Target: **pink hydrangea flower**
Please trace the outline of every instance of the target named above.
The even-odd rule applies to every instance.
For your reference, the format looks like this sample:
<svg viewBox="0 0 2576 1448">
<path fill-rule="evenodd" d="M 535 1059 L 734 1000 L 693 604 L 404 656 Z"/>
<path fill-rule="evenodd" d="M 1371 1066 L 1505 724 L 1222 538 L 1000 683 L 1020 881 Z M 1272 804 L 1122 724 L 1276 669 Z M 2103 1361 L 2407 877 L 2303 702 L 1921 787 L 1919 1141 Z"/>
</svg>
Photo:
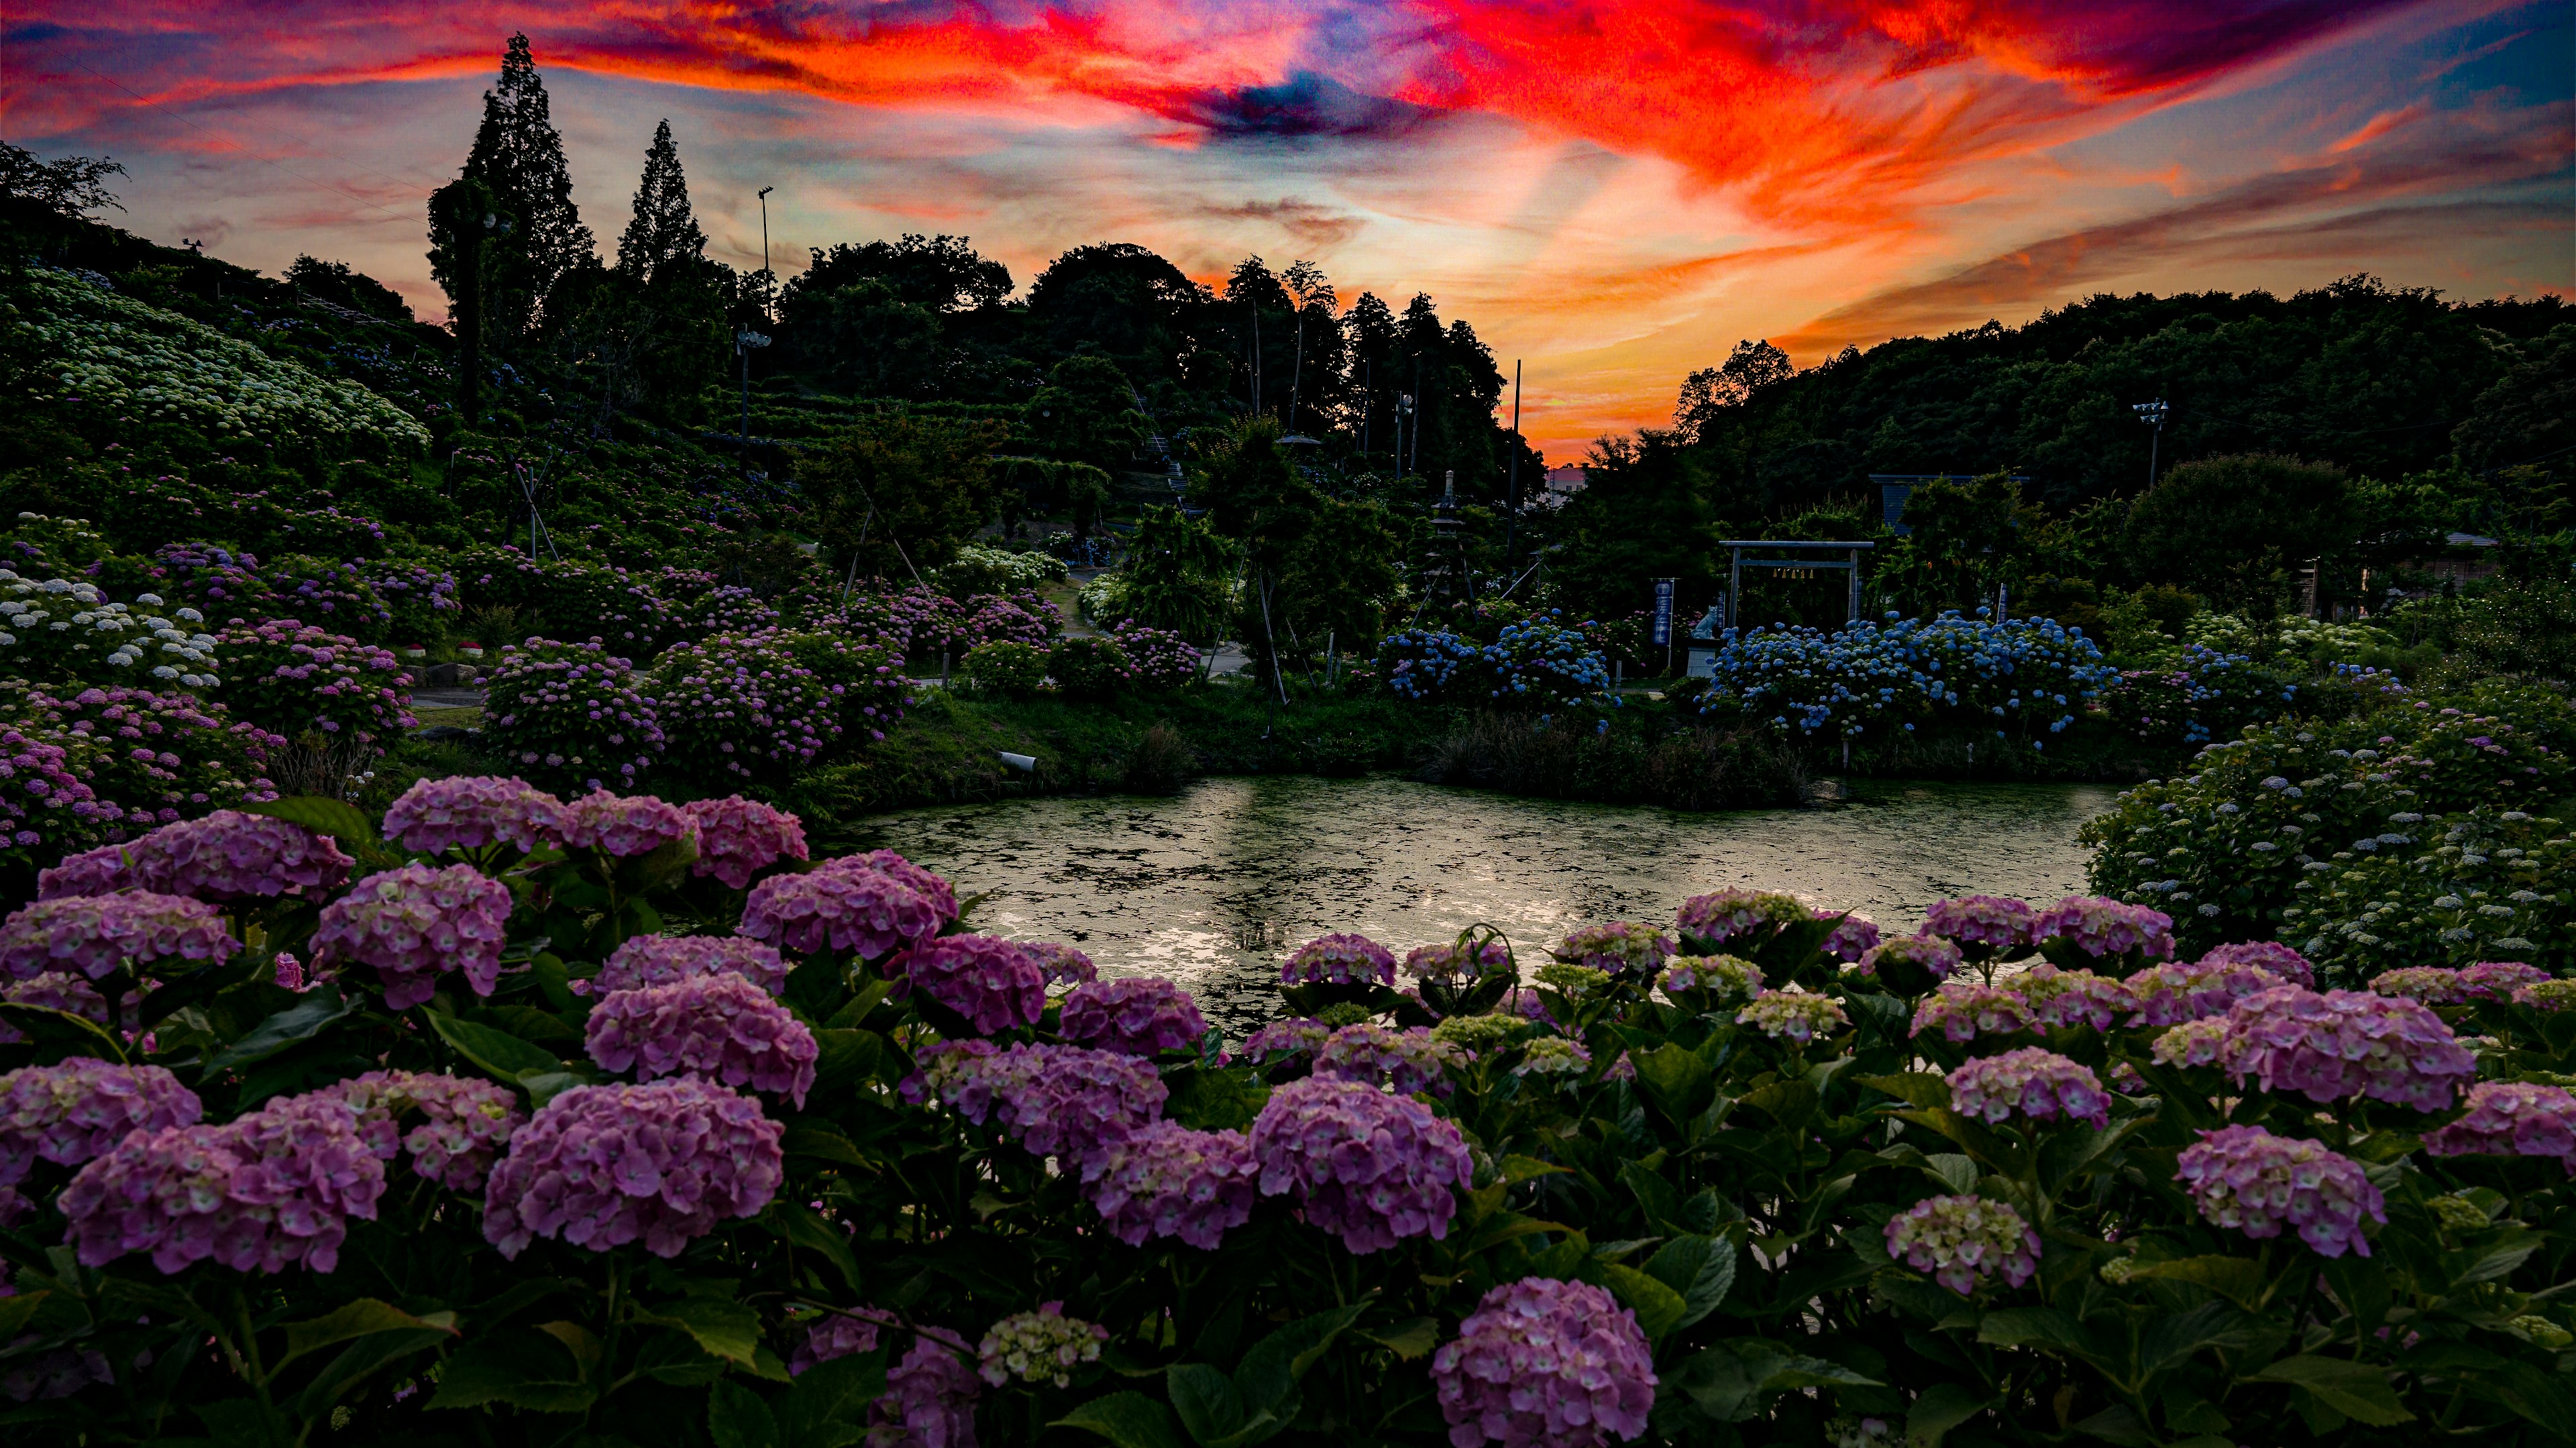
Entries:
<svg viewBox="0 0 2576 1448">
<path fill-rule="evenodd" d="M 1882 964 L 1900 960 L 1920 966 L 1937 981 L 1946 980 L 1965 965 L 1963 953 L 1955 943 L 1941 936 L 1920 935 L 1886 940 L 1864 952 L 1858 959 L 1858 970 L 1861 975 L 1874 977 L 1880 973 Z"/>
<path fill-rule="evenodd" d="M 116 1147 L 85 1165 L 60 1196 L 69 1239 L 83 1265 L 100 1266 L 133 1252 L 149 1252 L 156 1268 L 168 1275 L 204 1259 L 240 1272 L 278 1272 L 298 1263 L 324 1274 L 335 1270 L 349 1217 L 372 1221 L 386 1181 L 383 1163 L 369 1145 L 354 1107 L 327 1091 L 273 1101 L 260 1111 L 223 1125 L 184 1125 L 127 1133 Z"/>
<path fill-rule="evenodd" d="M 2062 939 L 2091 956 L 2138 954 L 2149 960 L 2170 958 L 2174 948 L 2171 917 L 2151 909 L 2100 897 L 2069 896 L 2040 915 L 2033 926 L 2035 942 Z"/>
<path fill-rule="evenodd" d="M 1284 985 L 1355 983 L 1393 985 L 1396 963 L 1390 951 L 1365 937 L 1351 932 L 1324 935 L 1299 946 L 1284 963 L 1281 979 Z"/>
<path fill-rule="evenodd" d="M 2026 1002 L 2014 991 L 1969 980 L 1947 980 L 1917 1006 L 1909 1034 L 1916 1036 L 1935 1028 L 1952 1042 L 1964 1042 L 1982 1035 L 2013 1035 L 2033 1029 Z"/>
<path fill-rule="evenodd" d="M 218 909 L 198 900 L 139 891 L 119 895 L 60 897 L 29 904 L 0 922 L 0 969 L 21 980 L 51 971 L 75 971 L 92 980 L 104 979 L 130 962 L 139 970 L 160 961 L 199 963 L 228 959 L 239 947 Z"/>
<path fill-rule="evenodd" d="M 2150 1045 L 2151 1059 L 2162 1064 L 2181 1067 L 2205 1067 L 2218 1065 L 2222 1060 L 2228 1029 L 2224 1017 L 2206 1017 L 2182 1022 L 2163 1030 Z"/>
<path fill-rule="evenodd" d="M 604 997 L 611 992 L 667 985 L 687 979 L 728 973 L 746 978 L 774 997 L 783 995 L 790 968 L 775 948 L 741 937 L 646 935 L 629 937 L 612 952 L 595 978 L 571 983 L 574 993 Z"/>
<path fill-rule="evenodd" d="M 557 840 L 568 850 L 598 850 L 612 857 L 625 858 L 650 854 L 667 844 L 685 840 L 695 843 L 699 825 L 687 812 L 656 797 L 645 795 L 619 796 L 603 789 L 565 805 Z"/>
<path fill-rule="evenodd" d="M 922 1074 L 904 1083 L 904 1095 L 910 1100 L 936 1099 L 972 1123 L 997 1122 L 1031 1155 L 1062 1157 L 1088 1166 L 1108 1144 L 1156 1119 L 1169 1092 L 1151 1063 L 1129 1055 L 1074 1046 L 1023 1043 L 998 1052 L 987 1041 L 941 1042 L 916 1055 Z"/>
<path fill-rule="evenodd" d="M 2334 1259 L 2349 1251 L 2366 1258 L 2372 1254 L 2361 1225 L 2364 1218 L 2386 1222 L 2383 1198 L 2358 1164 L 2311 1141 L 2280 1138 L 2259 1127 L 2239 1125 L 2201 1133 L 2201 1140 L 2179 1154 L 2177 1175 L 2205 1220 L 2255 1239 L 2275 1238 L 2288 1225 L 2318 1254 Z"/>
<path fill-rule="evenodd" d="M 565 808 L 559 799 L 515 777 L 453 777 L 419 780 L 387 809 L 382 825 L 384 835 L 408 851 L 439 854 L 451 849 L 478 850 L 500 842 L 528 852 L 554 840 L 565 827 Z"/>
<path fill-rule="evenodd" d="M 1082 1168 L 1090 1200 L 1112 1234 L 1133 1247 L 1153 1237 L 1174 1237 L 1200 1250 L 1215 1250 L 1225 1232 L 1248 1221 L 1256 1196 L 1256 1168 L 1248 1135 L 1238 1131 L 1195 1131 L 1169 1121 L 1154 1121 L 1109 1142 Z"/>
<path fill-rule="evenodd" d="M 2460 989 L 2464 999 L 2475 1001 L 2509 1001 L 2520 987 L 2553 979 L 2549 972 L 2538 967 L 2518 962 L 2477 962 L 2459 970 Z"/>
<path fill-rule="evenodd" d="M 1720 946 L 1738 938 L 1758 935 L 1767 939 L 1785 925 L 1813 918 L 1805 905 L 1789 894 L 1730 887 L 1686 899 L 1676 912 L 1676 931 L 1697 938 L 1703 945 Z"/>
<path fill-rule="evenodd" d="M 1657 1386 L 1652 1349 L 1634 1315 L 1605 1290 L 1591 1284 L 1532 1277 L 1494 1287 L 1461 1324 L 1459 1337 L 1439 1347 L 1430 1369 L 1453 1448 L 1475 1448 L 1491 1440 L 1517 1448 L 1602 1448 L 1613 1439 L 1634 1440 L 1645 1433 Z"/>
<path fill-rule="evenodd" d="M 2035 1273 L 2041 1249 L 2041 1239 L 2012 1207 L 1968 1194 L 1930 1197 L 1890 1219 L 1884 1231 L 1889 1256 L 1932 1278 L 1963 1297 L 1972 1295 L 1980 1286 L 1999 1279 L 2010 1287 L 2019 1287 Z"/>
<path fill-rule="evenodd" d="M 898 981 L 895 998 L 906 998 L 914 990 L 971 1023 L 976 1033 L 985 1035 L 1037 1024 L 1046 1006 L 1045 979 L 1041 968 L 1018 943 L 996 937 L 954 934 L 924 941 L 890 963 L 889 971 Z"/>
<path fill-rule="evenodd" d="M 1752 1001 L 1763 992 L 1765 978 L 1760 966 L 1737 957 L 1720 955 L 1712 957 L 1674 956 L 1656 983 L 1671 998 L 1711 1006 Z"/>
<path fill-rule="evenodd" d="M 2369 982 L 2370 991 L 2383 996 L 2408 998 L 2430 1005 L 2459 1004 L 2466 999 L 2457 970 L 2439 967 L 2406 967 L 2381 973 Z"/>
<path fill-rule="evenodd" d="M 874 959 L 933 936 L 957 916 L 955 898 L 947 883 L 888 851 L 836 858 L 806 872 L 774 874 L 753 885 L 737 932 L 787 951 L 810 953 L 827 947 Z"/>
<path fill-rule="evenodd" d="M 1510 954 L 1501 940 L 1488 939 L 1463 946 L 1454 941 L 1414 947 L 1404 958 L 1402 969 L 1405 974 L 1430 983 L 1457 986 L 1471 984 L 1510 967 Z"/>
<path fill-rule="evenodd" d="M 1764 990 L 1738 1012 L 1736 1023 L 1751 1026 L 1767 1036 L 1804 1045 L 1848 1025 L 1848 1019 L 1841 1006 L 1830 997 L 1799 990 Z"/>
<path fill-rule="evenodd" d="M 441 972 L 460 971 L 476 994 L 488 996 L 496 986 L 513 898 L 506 887 L 462 863 L 438 868 L 416 862 L 362 879 L 349 893 L 324 908 L 313 941 L 316 964 L 344 960 L 374 967 L 383 981 L 387 1008 L 400 1011 L 430 1000 Z"/>
<path fill-rule="evenodd" d="M 2561 1087 L 2527 1082 L 2483 1081 L 2469 1088 L 2464 1116 L 2424 1136 L 2424 1148 L 2430 1156 L 2448 1156 L 2472 1154 L 2560 1158 L 2570 1175 L 2576 1175 L 2576 1096 Z"/>
<path fill-rule="evenodd" d="M 2131 1026 L 2167 1026 L 2225 1014 L 2237 1000 L 2283 985 L 2285 980 L 2254 964 L 2217 960 L 2215 951 L 2196 963 L 2164 962 L 2133 973 L 2125 982 L 2138 1005 L 2138 1013 L 2125 1024 Z"/>
<path fill-rule="evenodd" d="M 2288 946 L 2273 941 L 2254 941 L 2224 944 L 2214 947 L 2203 956 L 2200 963 L 2204 966 L 2227 967 L 2248 967 L 2269 973 L 2287 983 L 2310 988 L 2314 986 L 2314 968 L 2306 958 Z"/>
<path fill-rule="evenodd" d="M 1039 965 L 1048 986 L 1081 984 L 1097 979 L 1097 968 L 1088 956 L 1072 946 L 1054 942 L 1023 942 L 1023 948 Z"/>
<path fill-rule="evenodd" d="M 941 1329 L 923 1328 L 913 1345 L 887 1374 L 887 1390 L 868 1408 L 868 1448 L 977 1448 L 975 1404 L 984 1386 L 968 1360 L 972 1355 L 961 1340 Z"/>
<path fill-rule="evenodd" d="M 76 1056 L 49 1066 L 21 1068 L 0 1077 L 0 1189 L 23 1184 L 39 1161 L 78 1167 L 104 1154 L 131 1131 L 154 1133 L 199 1122 L 203 1105 L 172 1073 L 160 1067 L 113 1064 Z"/>
<path fill-rule="evenodd" d="M 799 816 L 735 795 L 719 800 L 697 800 L 684 808 L 699 827 L 700 855 L 691 872 L 698 876 L 711 876 L 732 889 L 746 889 L 757 872 L 782 859 L 807 860 L 810 854 Z"/>
<path fill-rule="evenodd" d="M 1428 1028 L 1394 1029 L 1362 1021 L 1333 1031 L 1317 1050 L 1313 1070 L 1318 1075 L 1390 1087 L 1401 1096 L 1427 1091 L 1446 1097 L 1451 1089 L 1445 1068 L 1468 1064 L 1469 1054 L 1450 1042 L 1436 1040 Z"/>
<path fill-rule="evenodd" d="M 481 1188 L 499 1151 L 527 1120 L 514 1092 L 493 1082 L 438 1073 L 373 1071 L 340 1082 L 335 1089 L 360 1114 L 361 1130 L 380 1159 L 392 1161 L 398 1148 L 411 1154 L 416 1175 L 459 1192 Z M 423 1119 L 406 1134 L 400 1133 L 399 1120 L 414 1111 Z"/>
<path fill-rule="evenodd" d="M 0 984 L 0 1001 L 60 1011 L 105 1027 L 111 1023 L 107 999 L 84 978 L 60 972 L 46 972 L 24 979 Z M 24 1033 L 0 1018 L 0 1045 L 20 1044 L 27 1039 Z M 129 992 L 127 1004 L 129 1009 L 142 998 L 139 992 Z"/>
<path fill-rule="evenodd" d="M 878 1344 L 880 1324 L 866 1318 L 842 1313 L 827 1313 L 811 1323 L 796 1339 L 785 1366 L 794 1378 L 824 1362 L 860 1353 L 875 1351 Z"/>
<path fill-rule="evenodd" d="M 1815 919 L 1829 919 L 1842 914 L 1840 921 L 1828 935 L 1820 948 L 1824 954 L 1843 963 L 1857 963 L 1881 943 L 1881 931 L 1875 923 L 1861 916 L 1819 909 L 1812 912 Z"/>
<path fill-rule="evenodd" d="M 2081 970 L 2063 971 L 2044 961 L 2007 980 L 2006 987 L 2023 998 L 2031 1020 L 2040 1025 L 2058 1027 L 2085 1024 L 2096 1030 L 2107 1030 L 2122 1015 L 2133 1011 L 2138 1004 L 2134 994 L 2121 980 Z"/>
<path fill-rule="evenodd" d="M 1058 1034 L 1074 1044 L 1144 1056 L 1195 1048 L 1209 1028 L 1188 993 L 1162 978 L 1141 977 L 1082 984 L 1063 999 Z"/>
<path fill-rule="evenodd" d="M 757 1101 L 695 1077 L 684 1076 L 642 1085 L 575 1087 L 551 1099 L 513 1139 L 486 1186 L 484 1234 L 508 1258 L 514 1259 L 538 1236 L 599 1252 L 639 1241 L 658 1257 L 671 1258 L 726 1219 L 759 1216 L 783 1181 L 782 1125 L 764 1116 Z"/>
<path fill-rule="evenodd" d="M 2041 1121 L 2059 1118 L 2087 1122 L 2097 1128 L 2107 1127 L 2109 1098 L 2092 1069 L 2043 1048 L 2029 1047 L 1971 1061 L 1947 1075 L 1954 1112 L 1994 1124 L 2019 1116 Z"/>
<path fill-rule="evenodd" d="M 2285 985 L 2241 1000 L 2229 1012 L 2221 1063 L 2237 1081 L 2253 1075 L 2266 1091 L 2295 1091 L 2321 1103 L 2367 1097 L 2427 1111 L 2445 1110 L 2475 1073 L 2475 1054 L 2458 1043 L 2449 1027 L 2420 1002 L 2353 991 L 2312 992 Z"/>
<path fill-rule="evenodd" d="M 1453 1191 L 1470 1183 L 1473 1165 L 1458 1128 L 1413 1100 L 1355 1083 L 1318 1076 L 1286 1084 L 1271 1093 L 1251 1131 L 1251 1145 L 1261 1171 L 1259 1186 L 1264 1196 L 1296 1192 L 1307 1222 L 1338 1237 L 1348 1251 L 1363 1255 L 1385 1250 L 1410 1237 L 1444 1238 L 1457 1207 Z"/>
<path fill-rule="evenodd" d="M 1653 928 L 1631 922 L 1614 922 L 1580 927 L 1566 935 L 1552 953 L 1562 961 L 1637 979 L 1651 979 L 1676 949 L 1673 940 Z"/>
<path fill-rule="evenodd" d="M 105 846 L 71 857 L 39 875 L 39 899 L 136 890 L 222 901 L 311 893 L 335 887 L 345 881 L 354 862 L 330 839 L 279 819 L 219 809 L 202 818 L 165 825 L 125 844 Z"/>
<path fill-rule="evenodd" d="M 723 973 L 686 978 L 671 985 L 608 992 L 590 1013 L 585 1026 L 586 1051 L 604 1070 L 634 1072 L 641 1081 L 682 1073 L 721 1081 L 727 1086 L 787 1094 L 800 1108 L 815 1078 L 818 1047 L 810 1030 L 759 986 L 740 975 Z"/>
<path fill-rule="evenodd" d="M 1245 1059 L 1265 1066 L 1285 1057 L 1313 1054 L 1330 1038 L 1333 1029 L 1312 1018 L 1291 1018 L 1261 1027 L 1245 1040 L 1238 1054 Z"/>
<path fill-rule="evenodd" d="M 1921 933 L 1990 952 L 2003 952 L 2030 947 L 2039 937 L 2039 918 L 2030 903 L 2014 898 L 1979 895 L 1936 901 L 1928 909 Z"/>
</svg>

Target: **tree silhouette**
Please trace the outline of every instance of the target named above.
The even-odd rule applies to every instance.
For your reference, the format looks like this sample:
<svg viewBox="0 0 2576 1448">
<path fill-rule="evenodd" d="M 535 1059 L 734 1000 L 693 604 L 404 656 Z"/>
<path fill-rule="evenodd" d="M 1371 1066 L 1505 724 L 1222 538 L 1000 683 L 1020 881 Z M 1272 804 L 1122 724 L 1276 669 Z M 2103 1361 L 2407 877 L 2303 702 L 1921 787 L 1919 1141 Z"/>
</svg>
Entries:
<svg viewBox="0 0 2576 1448">
<path fill-rule="evenodd" d="M 638 283 L 650 284 L 675 262 L 693 265 L 703 261 L 706 237 L 694 218 L 685 178 L 667 118 L 658 124 L 633 203 L 633 215 L 619 242 L 617 269 Z"/>
<path fill-rule="evenodd" d="M 596 263 L 594 238 L 578 217 L 559 133 L 551 123 L 547 91 L 534 65 L 528 37 L 517 33 L 508 42 L 498 83 L 484 94 L 484 114 L 462 175 L 487 187 L 512 228 L 490 246 L 483 264 L 483 325 L 486 339 L 507 343 L 542 329 L 549 320 L 548 303 L 565 277 Z M 458 300 L 457 279 L 434 252 L 432 270 L 453 301 Z"/>
</svg>

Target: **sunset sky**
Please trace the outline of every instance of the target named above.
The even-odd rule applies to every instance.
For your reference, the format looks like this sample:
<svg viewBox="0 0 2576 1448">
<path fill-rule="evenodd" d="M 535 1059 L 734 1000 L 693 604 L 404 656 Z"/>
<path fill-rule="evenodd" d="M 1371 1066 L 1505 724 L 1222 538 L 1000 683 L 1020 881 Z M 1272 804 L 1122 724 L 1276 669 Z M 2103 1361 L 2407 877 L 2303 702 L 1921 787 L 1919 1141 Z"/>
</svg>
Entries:
<svg viewBox="0 0 2576 1448">
<path fill-rule="evenodd" d="M 1527 432 L 1560 462 L 1595 434 L 1665 420 L 1682 374 L 1768 336 L 1804 366 L 1847 344 L 2024 318 L 2098 290 L 2306 288 L 2358 270 L 2461 297 L 2576 291 L 2576 5 L 2365 0 L 1911 0 L 1857 4 L 1595 0 L 1070 0 L 1061 4 L 559 0 L 555 2 L 17 0 L 0 34 L 0 136 L 44 154 L 109 152 L 126 164 L 123 225 L 275 272 L 300 252 L 349 261 L 442 315 L 423 255 L 423 198 L 462 163 L 506 35 L 525 29 L 550 88 L 585 221 L 613 248 L 657 117 L 671 119 L 701 219 L 725 261 L 760 264 L 759 186 L 771 185 L 771 249 L 786 272 L 813 246 L 917 231 L 963 233 L 1025 282 L 1067 245 L 1142 242 L 1210 281 L 1244 254 L 1321 262 L 1345 298 L 1427 291 L 1528 372 Z"/>
</svg>

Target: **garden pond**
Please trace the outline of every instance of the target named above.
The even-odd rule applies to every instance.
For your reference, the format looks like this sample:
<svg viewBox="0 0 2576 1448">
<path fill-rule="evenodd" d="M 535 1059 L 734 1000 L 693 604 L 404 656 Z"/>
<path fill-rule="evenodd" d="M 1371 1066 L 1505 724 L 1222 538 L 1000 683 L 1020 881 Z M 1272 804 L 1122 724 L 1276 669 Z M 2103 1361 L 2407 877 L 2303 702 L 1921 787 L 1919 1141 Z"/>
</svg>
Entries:
<svg viewBox="0 0 2576 1448">
<path fill-rule="evenodd" d="M 1893 933 L 1912 932 L 1930 901 L 1979 892 L 2049 901 L 2082 890 L 2088 851 L 2076 839 L 2083 822 L 2112 804 L 2110 787 L 1865 781 L 1852 801 L 1825 808 L 1697 814 L 1517 797 L 1434 786 L 1396 777 L 1251 776 L 1204 780 L 1177 797 L 1034 797 L 884 815 L 865 824 L 868 846 L 892 848 L 953 880 L 961 897 L 982 895 L 968 922 L 986 933 L 1075 943 L 1109 975 L 1166 975 L 1191 990 L 1210 1019 L 1234 1037 L 1280 1013 L 1276 974 L 1286 950 L 1323 932 L 1358 931 L 1400 952 L 1484 922 L 1505 931 L 1527 972 L 1545 959 L 1536 953 L 1576 924 L 1626 918 L 1668 924 L 1684 897 L 1729 885 L 1790 891 L 1814 905 L 1853 909 Z"/>
</svg>

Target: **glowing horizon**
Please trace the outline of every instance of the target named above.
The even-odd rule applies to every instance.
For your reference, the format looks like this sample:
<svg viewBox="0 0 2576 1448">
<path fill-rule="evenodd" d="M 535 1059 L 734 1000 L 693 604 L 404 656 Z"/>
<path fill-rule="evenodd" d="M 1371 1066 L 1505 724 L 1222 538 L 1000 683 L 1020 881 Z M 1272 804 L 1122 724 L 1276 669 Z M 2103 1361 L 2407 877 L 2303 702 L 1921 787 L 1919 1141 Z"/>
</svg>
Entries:
<svg viewBox="0 0 2576 1448">
<path fill-rule="evenodd" d="M 605 4 L 324 5 L 30 0 L 10 25 L 0 133 L 41 153 L 112 153 L 129 166 L 121 225 L 276 272 L 300 252 L 351 262 L 441 316 L 422 253 L 421 199 L 461 162 L 506 35 L 526 29 L 551 91 L 586 222 L 612 248 L 655 120 L 671 117 L 702 221 L 726 261 L 760 265 L 757 187 L 771 184 L 771 250 L 789 273 L 808 247 L 914 231 L 966 233 L 1025 285 L 1056 252 L 1085 241 L 1137 241 L 1211 281 L 1244 254 L 1318 260 L 1348 298 L 1427 293 L 1530 374 L 1525 430 L 1560 463 L 1596 434 L 1663 422 L 1683 373 L 1766 335 L 1807 366 L 1845 345 L 2027 317 L 2100 290 L 2300 289 L 2358 270 L 2467 297 L 2576 291 L 2571 21 L 2564 5 L 2414 1 L 1901 0 L 1866 4 L 1281 0 L 1085 0 L 1057 5 L 828 0 L 749 8 L 650 0 Z"/>
</svg>

